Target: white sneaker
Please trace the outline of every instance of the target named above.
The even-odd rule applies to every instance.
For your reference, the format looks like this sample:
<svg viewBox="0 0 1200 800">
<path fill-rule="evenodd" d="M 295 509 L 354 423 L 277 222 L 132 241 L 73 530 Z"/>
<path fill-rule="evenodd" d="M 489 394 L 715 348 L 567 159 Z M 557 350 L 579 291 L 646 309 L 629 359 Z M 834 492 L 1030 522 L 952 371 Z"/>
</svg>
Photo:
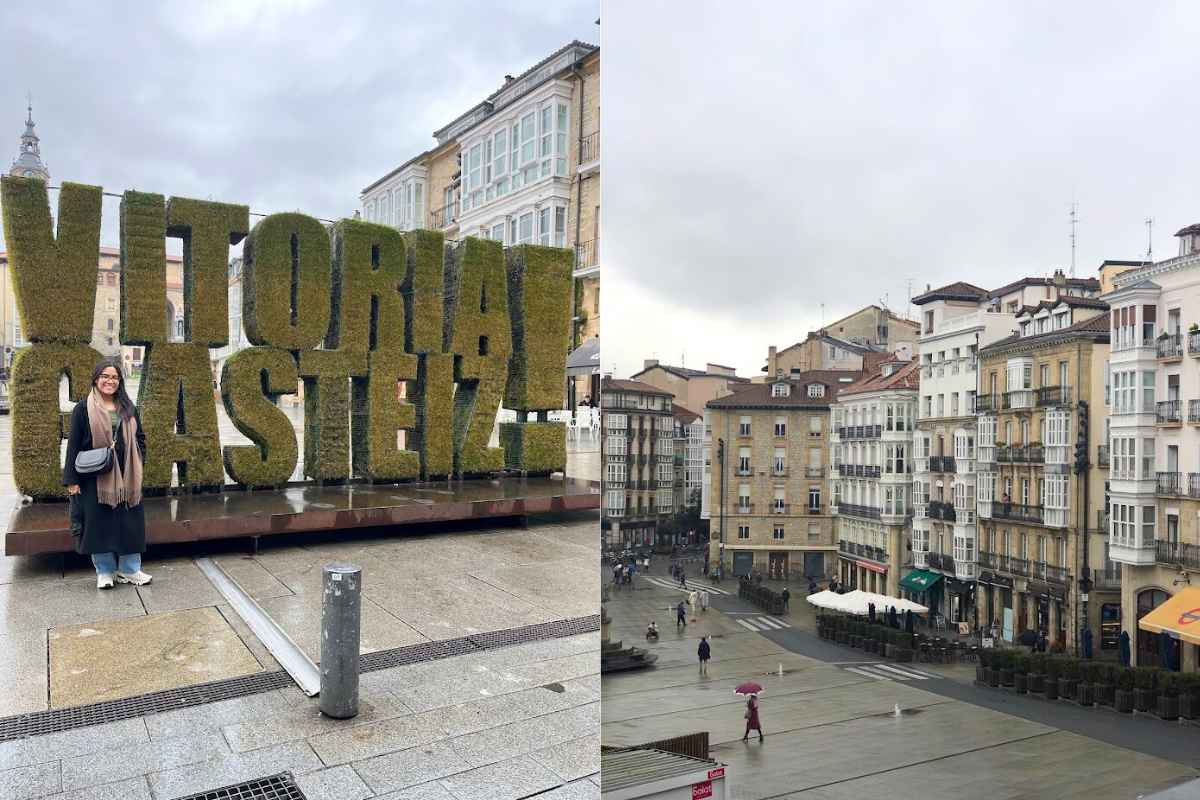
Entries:
<svg viewBox="0 0 1200 800">
<path fill-rule="evenodd" d="M 97 579 L 97 589 L 111 589 L 114 585 L 113 574 L 98 574 Z"/>
<path fill-rule="evenodd" d="M 152 576 L 140 570 L 132 574 L 127 574 L 119 572 L 116 573 L 116 581 L 119 583 L 124 583 L 136 585 L 143 585 L 150 584 L 152 580 Z"/>
</svg>

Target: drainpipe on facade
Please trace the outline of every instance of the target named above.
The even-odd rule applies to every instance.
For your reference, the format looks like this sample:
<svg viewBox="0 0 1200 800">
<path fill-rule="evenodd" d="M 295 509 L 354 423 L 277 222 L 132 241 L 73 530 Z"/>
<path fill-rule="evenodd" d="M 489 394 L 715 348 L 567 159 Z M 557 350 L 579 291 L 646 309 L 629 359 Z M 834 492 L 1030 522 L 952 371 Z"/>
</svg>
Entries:
<svg viewBox="0 0 1200 800">
<path fill-rule="evenodd" d="M 572 278 L 571 306 L 572 331 L 570 353 L 580 346 L 579 304 L 578 278 Z M 583 128 L 584 88 L 585 82 L 577 59 L 571 66 L 571 73 L 578 79 L 580 100 L 579 111 L 579 136 L 577 144 L 577 162 L 582 154 Z M 576 176 L 577 188 L 576 217 L 575 256 L 572 263 L 573 273 L 577 265 L 581 216 L 582 186 L 583 177 L 579 172 L 577 163 Z M 575 408 L 575 383 L 571 376 L 567 374 L 565 390 L 566 404 L 568 408 Z M 591 381 L 591 375 L 587 380 Z"/>
<path fill-rule="evenodd" d="M 978 400 L 981 388 L 980 369 L 980 333 L 976 329 L 975 336 L 975 350 L 974 354 L 976 378 L 975 403 L 972 410 L 975 416 L 975 437 L 976 457 L 974 462 L 976 482 L 976 540 L 974 544 L 976 559 L 975 589 L 973 593 L 972 616 L 973 629 L 978 629 L 978 610 L 980 602 L 980 585 L 978 580 L 980 544 L 982 540 L 982 522 L 978 514 L 978 489 L 979 485 L 978 456 L 978 450 L 980 443 Z M 992 494 L 994 503 L 994 486 Z"/>
<path fill-rule="evenodd" d="M 1080 657 L 1080 637 L 1082 628 L 1088 626 L 1088 601 L 1080 597 L 1082 587 L 1090 588 L 1089 547 L 1090 534 L 1088 525 L 1089 505 L 1090 459 L 1081 475 L 1082 491 L 1082 504 L 1081 508 L 1083 544 L 1082 551 L 1082 565 L 1079 571 L 1079 576 L 1073 587 L 1080 611 L 1081 618 L 1076 627 L 1075 643 L 1076 655 Z M 1081 395 L 1084 385 L 1082 379 L 1082 342 L 1077 342 L 1077 381 Z M 1080 434 L 1090 452 L 1090 431 L 1083 430 L 1081 425 Z M 1088 423 L 1090 424 L 1091 415 L 1089 408 Z"/>
</svg>

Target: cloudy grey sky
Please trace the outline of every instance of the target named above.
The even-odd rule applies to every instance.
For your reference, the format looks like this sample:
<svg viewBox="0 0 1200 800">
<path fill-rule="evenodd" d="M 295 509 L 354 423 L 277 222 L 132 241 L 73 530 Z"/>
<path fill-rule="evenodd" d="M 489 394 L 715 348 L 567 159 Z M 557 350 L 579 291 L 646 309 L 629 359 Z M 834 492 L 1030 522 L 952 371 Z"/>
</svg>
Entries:
<svg viewBox="0 0 1200 800">
<path fill-rule="evenodd" d="M 103 2 L 4 3 L 0 9 L 0 75 L 0 167 L 6 172 L 17 151 L 25 117 L 26 90 L 33 92 L 34 116 L 53 185 L 66 180 L 102 185 L 108 191 L 131 189 L 244 203 L 259 212 L 300 210 L 326 219 L 347 216 L 356 209 L 359 189 L 434 143 L 431 133 L 501 86 L 504 74 L 518 74 L 573 38 L 598 42 L 599 0 L 561 0 L 557 2 L 505 2 L 503 10 L 484 0 L 337 2 L 333 0 L 206 0 L 202 2 Z M 105 198 L 104 244 L 118 244 L 117 199 Z"/>
<path fill-rule="evenodd" d="M 736 3 L 695 0 L 684 14 L 678 2 L 605 2 L 603 365 L 623 376 L 637 370 L 646 356 L 700 368 L 706 360 L 737 366 L 743 375 L 759 374 L 768 345 L 788 346 L 826 321 L 883 298 L 902 314 L 909 292 L 962 279 L 991 289 L 1023 275 L 1043 275 L 1070 264 L 1069 209 L 1078 201 L 1077 276 L 1093 276 L 1102 259 L 1139 259 L 1147 251 L 1146 217 L 1154 217 L 1154 258 L 1174 254 L 1176 229 L 1200 220 L 1200 201 L 1191 176 L 1200 116 L 1193 96 L 1200 6 L 1184 3 L 947 3 L 898 5 L 889 3 Z"/>
</svg>

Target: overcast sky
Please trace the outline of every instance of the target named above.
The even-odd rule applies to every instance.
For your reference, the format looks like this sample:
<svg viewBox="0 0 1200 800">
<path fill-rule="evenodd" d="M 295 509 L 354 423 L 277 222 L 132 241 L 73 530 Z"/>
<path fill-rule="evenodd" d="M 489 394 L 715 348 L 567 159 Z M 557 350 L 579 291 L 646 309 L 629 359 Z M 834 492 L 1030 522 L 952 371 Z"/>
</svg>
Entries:
<svg viewBox="0 0 1200 800">
<path fill-rule="evenodd" d="M 1200 108 L 1194 100 L 1200 5 L 1104 3 L 773 4 L 694 0 L 685 14 L 676 2 L 604 3 L 604 78 L 603 365 L 627 376 L 648 357 L 699 368 L 708 360 L 737 366 L 742 375 L 759 375 L 769 345 L 788 346 L 827 321 L 881 299 L 903 314 L 909 292 L 962 279 L 991 289 L 1024 275 L 1045 275 L 1071 264 L 1069 210 L 1078 202 L 1077 276 L 1094 276 L 1102 259 L 1138 259 L 1147 253 L 1146 217 L 1154 217 L 1154 258 L 1175 254 L 1174 231 L 1200 220 L 1200 201 L 1194 176 Z"/>
<path fill-rule="evenodd" d="M 325 219 L 352 215 L 361 188 L 435 143 L 431 134 L 502 85 L 504 74 L 517 75 L 574 38 L 599 43 L 599 0 L 503 3 L 503 11 L 483 0 L 344 2 L 309 0 L 205 0 L 201 2 L 99 3 L 95 2 L 7 3 L 0 5 L 0 75 L 0 168 L 7 172 L 23 134 L 27 90 L 33 93 L 34 118 L 53 186 L 65 180 L 101 185 L 108 191 L 139 190 L 249 204 L 253 212 L 302 211 Z M 105 197 L 104 244 L 118 245 L 118 199 Z"/>
</svg>

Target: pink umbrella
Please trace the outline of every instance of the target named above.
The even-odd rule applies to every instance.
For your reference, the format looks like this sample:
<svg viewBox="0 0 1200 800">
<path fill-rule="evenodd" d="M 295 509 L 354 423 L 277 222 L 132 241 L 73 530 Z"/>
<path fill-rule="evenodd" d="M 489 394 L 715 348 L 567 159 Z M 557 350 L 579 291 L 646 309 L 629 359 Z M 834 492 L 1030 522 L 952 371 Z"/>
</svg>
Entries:
<svg viewBox="0 0 1200 800">
<path fill-rule="evenodd" d="M 737 686 L 734 691 L 739 694 L 757 694 L 763 692 L 763 688 L 760 684 L 750 681 Z"/>
</svg>

